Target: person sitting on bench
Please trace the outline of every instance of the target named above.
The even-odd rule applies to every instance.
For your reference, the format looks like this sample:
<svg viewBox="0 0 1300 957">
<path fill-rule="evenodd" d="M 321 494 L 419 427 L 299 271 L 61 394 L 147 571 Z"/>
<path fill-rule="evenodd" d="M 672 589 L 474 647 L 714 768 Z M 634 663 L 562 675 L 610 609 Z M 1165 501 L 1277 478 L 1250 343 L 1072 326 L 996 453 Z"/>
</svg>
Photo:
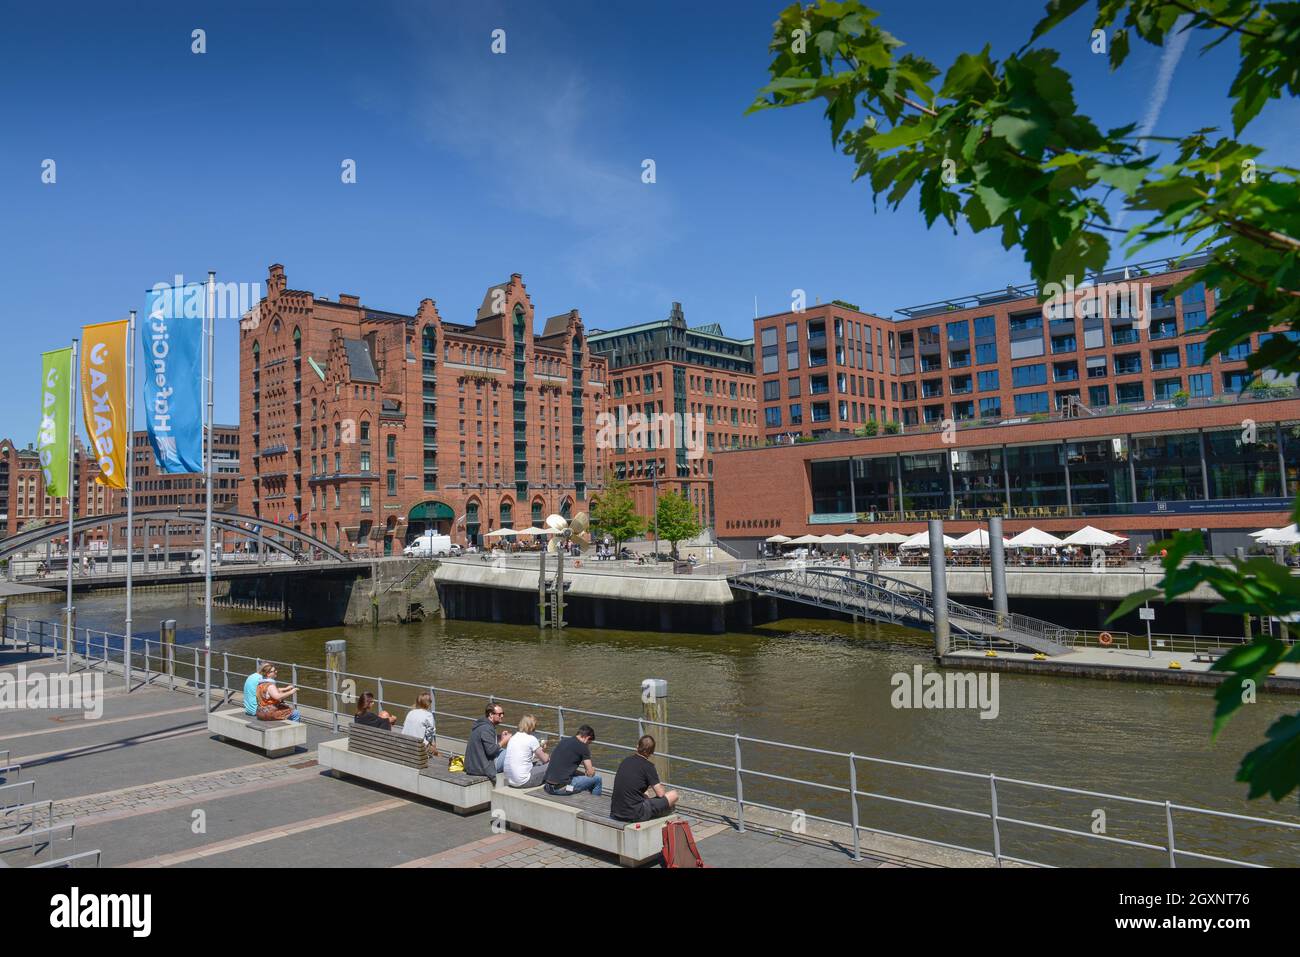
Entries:
<svg viewBox="0 0 1300 957">
<path fill-rule="evenodd" d="M 511 736 L 510 730 L 498 728 L 504 717 L 504 711 L 500 704 L 488 704 L 485 710 L 485 717 L 477 720 L 472 727 L 467 741 L 464 759 L 465 773 L 495 779 L 495 775 L 502 772 L 505 759 L 505 748 Z"/>
<path fill-rule="evenodd" d="M 511 736 L 506 746 L 505 752 L 504 771 L 508 785 L 515 788 L 531 788 L 542 784 L 547 768 L 548 756 L 541 743 L 532 733 L 536 728 L 536 719 L 531 715 L 524 715 L 518 726 L 518 733 Z"/>
<path fill-rule="evenodd" d="M 678 793 L 674 790 L 665 790 L 659 779 L 656 768 L 651 759 L 655 751 L 655 739 L 648 734 L 639 739 L 636 752 L 623 760 L 619 767 L 614 780 L 610 815 L 613 819 L 626 822 L 643 822 L 670 814 L 678 801 Z"/>
<path fill-rule="evenodd" d="M 603 793 L 603 780 L 594 770 L 589 747 L 595 738 L 595 731 L 588 725 L 582 725 L 575 736 L 561 739 L 546 766 L 544 789 L 547 794 L 555 795 L 589 791 L 597 797 Z"/>
<path fill-rule="evenodd" d="M 353 722 L 366 726 L 388 731 L 392 729 L 396 719 L 386 710 L 377 712 L 373 710 L 375 703 L 374 694 L 365 691 L 358 699 L 357 705 L 358 709 Z"/>
<path fill-rule="evenodd" d="M 413 707 L 406 716 L 401 733 L 424 740 L 428 754 L 432 757 L 440 757 L 439 751 L 436 746 L 436 731 L 435 718 L 431 711 L 432 693 L 425 691 L 418 696 Z"/>
<path fill-rule="evenodd" d="M 262 678 L 256 689 L 259 704 L 256 714 L 257 720 L 272 721 L 282 720 L 299 721 L 301 717 L 298 711 L 290 705 L 284 704 L 284 700 L 296 694 L 297 689 L 291 685 L 282 689 L 277 687 L 276 682 L 277 668 L 269 663 L 263 665 L 260 671 Z"/>
<path fill-rule="evenodd" d="M 265 680 L 261 667 L 247 677 L 243 686 L 243 692 L 244 708 L 246 715 L 252 717 L 256 715 L 258 707 L 258 696 L 257 691 L 259 684 Z"/>
</svg>

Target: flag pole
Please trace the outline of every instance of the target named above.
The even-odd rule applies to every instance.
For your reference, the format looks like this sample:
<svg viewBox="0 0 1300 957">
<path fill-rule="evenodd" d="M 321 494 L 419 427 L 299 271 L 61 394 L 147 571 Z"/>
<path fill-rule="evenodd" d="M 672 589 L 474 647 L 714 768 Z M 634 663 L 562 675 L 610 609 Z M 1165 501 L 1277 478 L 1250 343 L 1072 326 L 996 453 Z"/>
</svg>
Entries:
<svg viewBox="0 0 1300 957">
<path fill-rule="evenodd" d="M 205 554 L 204 682 L 205 708 L 211 708 L 210 697 L 211 683 L 210 664 L 212 623 L 212 516 L 213 494 L 213 408 L 213 394 L 215 331 L 215 272 L 209 269 L 207 297 L 206 381 L 205 476 L 206 495 L 205 512 Z"/>
<path fill-rule="evenodd" d="M 75 624 L 75 612 L 73 606 L 73 576 L 72 565 L 74 549 L 73 545 L 74 527 L 74 476 L 77 382 L 79 376 L 78 353 L 78 340 L 74 338 L 71 345 L 68 426 L 67 502 L 68 516 L 68 555 L 65 616 L 65 666 L 67 671 L 71 671 L 71 654 Z"/>
<path fill-rule="evenodd" d="M 136 310 L 130 310 L 128 323 L 126 424 L 127 448 L 126 460 L 127 476 L 126 607 L 125 613 L 124 668 L 126 668 L 125 658 L 133 631 L 134 491 L 135 487 L 134 474 L 135 439 L 134 428 L 135 360 Z"/>
</svg>

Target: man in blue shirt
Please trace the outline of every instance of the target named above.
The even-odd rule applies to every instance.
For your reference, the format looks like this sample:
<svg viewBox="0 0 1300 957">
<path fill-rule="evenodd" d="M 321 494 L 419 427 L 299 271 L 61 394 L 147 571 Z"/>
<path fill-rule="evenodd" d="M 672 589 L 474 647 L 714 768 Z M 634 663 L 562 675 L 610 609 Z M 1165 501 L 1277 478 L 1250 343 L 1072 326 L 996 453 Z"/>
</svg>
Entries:
<svg viewBox="0 0 1300 957">
<path fill-rule="evenodd" d="M 258 708 L 257 695 L 257 686 L 263 681 L 269 680 L 261 672 L 260 668 L 246 678 L 243 688 L 243 695 L 244 709 L 247 715 L 255 716 Z"/>
</svg>

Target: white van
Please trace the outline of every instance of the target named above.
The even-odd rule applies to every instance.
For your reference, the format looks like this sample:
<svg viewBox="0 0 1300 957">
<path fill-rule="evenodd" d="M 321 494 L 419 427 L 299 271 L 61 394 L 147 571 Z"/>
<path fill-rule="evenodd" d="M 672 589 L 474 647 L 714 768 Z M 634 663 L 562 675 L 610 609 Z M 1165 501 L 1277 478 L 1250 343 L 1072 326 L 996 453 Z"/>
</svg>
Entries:
<svg viewBox="0 0 1300 957">
<path fill-rule="evenodd" d="M 459 551 L 459 547 L 453 545 L 449 535 L 440 535 L 430 531 L 416 538 L 404 549 L 403 554 L 412 557 L 436 557 L 456 555 Z"/>
</svg>

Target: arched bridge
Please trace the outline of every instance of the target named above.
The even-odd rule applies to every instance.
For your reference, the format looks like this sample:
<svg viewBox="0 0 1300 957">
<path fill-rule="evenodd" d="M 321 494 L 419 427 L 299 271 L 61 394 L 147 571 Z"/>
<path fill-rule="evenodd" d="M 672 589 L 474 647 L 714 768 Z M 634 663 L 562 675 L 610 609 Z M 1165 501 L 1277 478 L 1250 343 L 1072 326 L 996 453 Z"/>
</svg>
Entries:
<svg viewBox="0 0 1300 957">
<path fill-rule="evenodd" d="M 315 549 L 335 560 L 343 562 L 351 560 L 347 555 L 323 541 L 294 528 L 260 518 L 227 511 L 214 511 L 212 515 L 213 529 L 226 531 L 249 540 L 262 542 L 266 546 L 286 554 L 292 554 L 294 550 L 284 543 L 285 538 L 298 543 L 304 548 Z M 54 540 L 66 538 L 68 531 L 67 521 L 63 521 L 26 530 L 0 540 L 0 560 L 8 559 L 35 546 Z M 138 531 L 146 521 L 154 525 L 169 523 L 203 525 L 206 519 L 205 511 L 193 509 L 135 511 L 134 519 Z M 73 534 L 99 528 L 115 529 L 126 525 L 127 514 L 119 513 L 114 515 L 90 516 L 74 519 Z"/>
<path fill-rule="evenodd" d="M 761 595 L 778 597 L 815 607 L 863 617 L 877 621 L 930 631 L 934 628 L 935 609 L 931 591 L 871 571 L 795 565 L 777 568 L 746 569 L 727 578 L 731 587 Z M 980 647 L 1003 643 L 1053 656 L 1071 651 L 1076 632 L 1022 615 L 1004 615 L 949 600 L 946 605 L 951 635 Z"/>
</svg>

